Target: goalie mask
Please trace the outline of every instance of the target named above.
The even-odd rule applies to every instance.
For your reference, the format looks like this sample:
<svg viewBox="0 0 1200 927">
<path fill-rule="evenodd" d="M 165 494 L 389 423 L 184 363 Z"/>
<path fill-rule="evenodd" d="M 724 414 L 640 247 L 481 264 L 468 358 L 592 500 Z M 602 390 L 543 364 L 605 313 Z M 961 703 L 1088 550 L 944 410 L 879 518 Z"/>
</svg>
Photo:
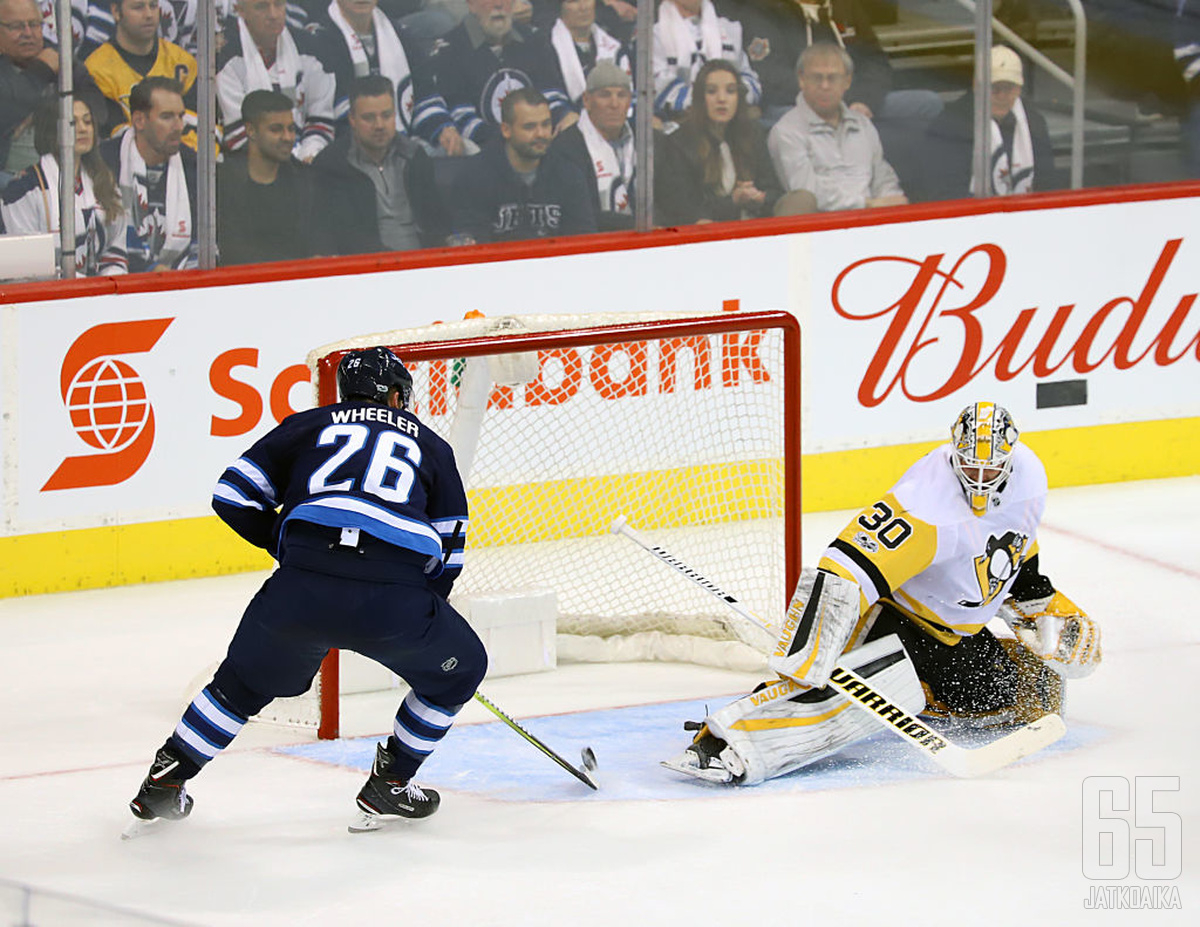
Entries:
<svg viewBox="0 0 1200 927">
<path fill-rule="evenodd" d="M 952 429 L 951 436 L 953 447 L 951 461 L 954 472 L 962 486 L 967 501 L 976 516 L 982 516 L 999 501 L 999 494 L 1006 483 L 1012 468 L 1012 455 L 1020 434 L 1007 410 L 991 402 L 977 402 L 963 409 Z"/>
<path fill-rule="evenodd" d="M 389 393 L 394 387 L 399 393 L 401 408 L 407 408 L 410 400 L 413 382 L 412 376 L 398 357 L 383 346 L 348 353 L 339 364 L 337 374 L 338 389 L 343 400 L 357 398 L 387 404 Z"/>
</svg>

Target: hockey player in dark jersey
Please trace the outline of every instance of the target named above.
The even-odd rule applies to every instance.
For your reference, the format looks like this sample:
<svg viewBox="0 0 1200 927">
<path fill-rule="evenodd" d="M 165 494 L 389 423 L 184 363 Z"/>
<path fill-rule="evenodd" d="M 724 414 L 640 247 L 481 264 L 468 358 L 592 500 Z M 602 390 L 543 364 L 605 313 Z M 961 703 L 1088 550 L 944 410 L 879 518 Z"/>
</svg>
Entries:
<svg viewBox="0 0 1200 927">
<path fill-rule="evenodd" d="M 130 808 L 139 821 L 126 833 L 132 835 L 146 821 L 184 819 L 193 806 L 185 784 L 231 742 L 246 722 L 275 698 L 303 694 L 330 648 L 354 650 L 386 666 L 412 686 L 395 715 L 392 736 L 378 746 L 373 768 L 356 801 L 361 812 L 351 831 L 376 829 L 386 817 L 422 818 L 437 810 L 439 794 L 417 786 L 412 777 L 451 726 L 460 707 L 472 698 L 485 672 L 488 659 L 478 636 L 445 599 L 460 570 L 468 517 L 465 493 L 450 446 L 406 409 L 413 381 L 401 361 L 384 347 L 349 353 L 337 369 L 341 403 L 292 414 L 223 472 L 212 503 L 218 515 L 244 539 L 271 552 L 280 563 L 249 604 L 213 679 L 193 701 L 157 755 Z"/>
</svg>

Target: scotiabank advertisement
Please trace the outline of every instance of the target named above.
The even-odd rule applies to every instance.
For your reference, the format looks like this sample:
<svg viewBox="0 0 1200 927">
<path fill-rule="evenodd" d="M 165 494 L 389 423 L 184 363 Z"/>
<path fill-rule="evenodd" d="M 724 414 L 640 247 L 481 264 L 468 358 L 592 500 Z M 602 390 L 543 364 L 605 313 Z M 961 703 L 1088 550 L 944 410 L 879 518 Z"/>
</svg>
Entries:
<svg viewBox="0 0 1200 927">
<path fill-rule="evenodd" d="M 939 439 L 960 407 L 985 395 L 1009 406 L 1027 432 L 1200 416 L 1200 200 L 1180 199 L 1019 211 L 817 232 L 301 280 L 0 306 L 3 406 L 4 528 L 9 535 L 208 515 L 211 490 L 224 467 L 284 416 L 313 403 L 305 356 L 316 346 L 370 332 L 455 320 L 474 310 L 493 316 L 549 313 L 703 312 L 785 309 L 800 317 L 804 343 L 804 454 Z"/>
</svg>

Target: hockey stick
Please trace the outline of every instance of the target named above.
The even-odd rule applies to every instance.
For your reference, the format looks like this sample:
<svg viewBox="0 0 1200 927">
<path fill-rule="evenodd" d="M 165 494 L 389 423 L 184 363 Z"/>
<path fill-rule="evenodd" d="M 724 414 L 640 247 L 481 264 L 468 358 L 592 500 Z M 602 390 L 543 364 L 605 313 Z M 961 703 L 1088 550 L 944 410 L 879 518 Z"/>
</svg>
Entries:
<svg viewBox="0 0 1200 927">
<path fill-rule="evenodd" d="M 987 774 L 1050 745 L 1065 734 L 1065 724 L 1058 714 L 1048 714 L 982 747 L 968 749 L 950 742 L 910 715 L 853 671 L 837 664 L 827 684 L 862 709 L 884 727 L 918 749 L 952 775 L 965 778 Z M 618 516 L 610 527 L 611 533 L 624 535 L 673 569 L 723 602 L 736 613 L 769 633 L 773 633 L 769 626 L 734 597 L 666 549 L 649 541 L 628 525 L 624 516 Z"/>
<path fill-rule="evenodd" d="M 591 747 L 586 747 L 581 750 L 583 769 L 578 768 L 569 763 L 481 693 L 477 691 L 473 697 L 494 714 L 509 727 L 557 764 L 594 790 L 598 790 L 598 785 L 590 773 L 598 767 Z M 460 536 L 463 529 L 463 521 L 457 521 L 449 543 L 454 544 Z"/>
<path fill-rule="evenodd" d="M 569 763 L 481 693 L 477 691 L 473 697 L 508 726 L 557 764 L 594 790 L 598 790 L 598 785 L 591 773 L 598 767 L 591 747 L 584 747 L 581 752 L 583 769 L 578 768 Z"/>
</svg>

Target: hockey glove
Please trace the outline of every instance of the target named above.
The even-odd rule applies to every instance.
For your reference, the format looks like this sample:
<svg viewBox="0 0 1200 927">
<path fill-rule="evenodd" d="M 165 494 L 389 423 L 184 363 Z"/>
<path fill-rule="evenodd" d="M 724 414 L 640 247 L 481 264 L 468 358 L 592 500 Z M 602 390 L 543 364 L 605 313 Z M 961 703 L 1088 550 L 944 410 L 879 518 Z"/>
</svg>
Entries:
<svg viewBox="0 0 1200 927">
<path fill-rule="evenodd" d="M 1008 599 L 1001 608 L 1000 615 L 1010 626 L 1019 640 L 1063 678 L 1070 679 L 1085 677 L 1093 672 L 1102 660 L 1101 636 L 1099 626 L 1060 591 L 1050 596 L 1022 602 Z"/>
</svg>

